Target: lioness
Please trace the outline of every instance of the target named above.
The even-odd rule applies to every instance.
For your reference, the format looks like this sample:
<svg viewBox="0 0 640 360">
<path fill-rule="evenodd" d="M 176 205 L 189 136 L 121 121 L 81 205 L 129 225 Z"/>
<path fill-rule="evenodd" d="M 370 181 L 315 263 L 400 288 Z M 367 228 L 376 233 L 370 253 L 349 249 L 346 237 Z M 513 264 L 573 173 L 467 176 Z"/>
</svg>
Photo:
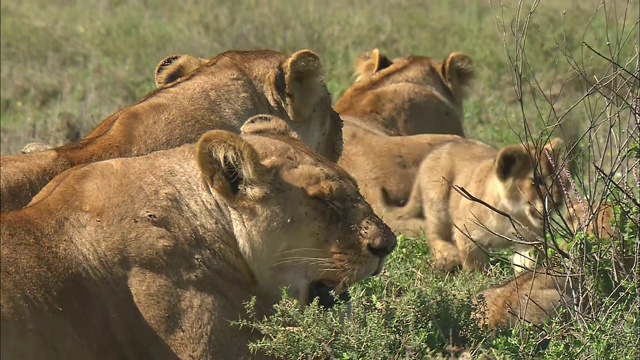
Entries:
<svg viewBox="0 0 640 360">
<path fill-rule="evenodd" d="M 538 325 L 557 316 L 561 309 L 567 310 L 574 306 L 574 297 L 572 291 L 574 284 L 568 276 L 549 272 L 539 268 L 534 271 L 526 271 L 504 284 L 481 291 L 474 300 L 475 311 L 472 316 L 478 320 L 481 327 L 488 327 L 492 329 L 499 327 L 512 327 L 521 321 Z"/>
<path fill-rule="evenodd" d="M 394 135 L 433 134 L 453 134 L 464 136 L 462 124 L 463 116 L 463 102 L 474 75 L 472 59 L 461 52 L 453 52 L 441 63 L 427 56 L 410 56 L 390 60 L 376 49 L 369 52 L 361 55 L 356 64 L 356 81 L 336 103 L 335 109 L 346 123 L 357 125 L 377 134 Z"/>
<path fill-rule="evenodd" d="M 1 214 L 1 358 L 68 359 L 113 358 L 155 359 L 195 358 L 200 359 L 251 359 L 246 343 L 258 335 L 229 325 L 245 313 L 243 302 L 255 295 L 258 317 L 270 313 L 284 286 L 305 305 L 310 303 L 314 295 L 327 304 L 329 289 L 339 292 L 354 283 L 380 272 L 386 257 L 397 243 L 390 229 L 373 212 L 358 191 L 355 181 L 344 171 L 288 135 L 293 132 L 284 121 L 261 115 L 247 121 L 241 136 L 222 130 L 209 131 L 193 144 L 138 157 L 107 160 L 73 168 L 53 179 L 26 208 Z M 264 132 L 265 122 L 274 124 L 276 135 L 253 134 Z"/>
<path fill-rule="evenodd" d="M 459 138 L 450 135 L 426 136 L 415 134 L 450 134 L 464 136 L 462 124 L 463 116 L 463 99 L 473 77 L 472 61 L 468 56 L 454 51 L 441 64 L 429 57 L 412 56 L 390 60 L 375 49 L 360 56 L 356 66 L 357 80 L 336 103 L 335 108 L 343 119 L 344 151 L 338 163 L 356 179 L 364 196 L 381 216 L 385 209 L 381 196 L 384 191 L 393 204 L 403 204 L 408 198 L 421 161 L 434 144 L 446 139 Z"/>
<path fill-rule="evenodd" d="M 173 55 L 162 60 L 156 69 L 156 81 L 175 79 L 149 94 L 136 104 L 121 110 L 107 118 L 80 142 L 26 155 L 2 156 L 0 163 L 2 173 L 0 210 L 5 211 L 25 206 L 40 189 L 59 173 L 73 166 L 118 157 L 137 156 L 194 142 L 207 130 L 220 129 L 237 132 L 246 118 L 258 114 L 273 114 L 286 120 L 299 138 L 321 154 L 335 161 L 341 152 L 342 142 L 342 121 L 331 107 L 331 100 L 323 79 L 323 67 L 318 56 L 309 50 L 302 50 L 288 57 L 282 53 L 271 51 L 228 51 L 207 61 L 188 55 Z"/>
<path fill-rule="evenodd" d="M 557 157 L 562 141 L 557 137 L 541 148 L 528 144 L 509 145 L 498 150 L 478 141 L 460 138 L 442 144 L 427 155 L 421 165 L 408 202 L 406 206 L 392 210 L 400 221 L 389 224 L 394 228 L 402 226 L 402 219 L 412 219 L 423 217 L 426 232 L 437 266 L 452 270 L 461 264 L 467 270 L 478 270 L 488 263 L 487 251 L 514 246 L 516 253 L 513 260 L 516 271 L 531 267 L 533 260 L 529 255 L 533 243 L 543 235 L 543 222 L 544 210 L 558 208 L 562 202 L 562 189 L 548 156 Z M 516 220 L 513 224 L 508 217 L 498 213 L 483 204 L 467 199 L 453 189 L 452 185 L 460 186 L 473 196 Z M 508 238 L 516 231 L 523 237 L 514 242 Z"/>
</svg>

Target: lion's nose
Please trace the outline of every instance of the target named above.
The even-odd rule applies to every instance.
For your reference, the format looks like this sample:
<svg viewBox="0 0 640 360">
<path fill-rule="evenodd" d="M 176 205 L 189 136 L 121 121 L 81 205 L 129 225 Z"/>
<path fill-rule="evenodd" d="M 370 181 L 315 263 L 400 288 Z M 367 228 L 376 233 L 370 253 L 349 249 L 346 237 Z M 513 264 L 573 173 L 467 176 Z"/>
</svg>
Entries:
<svg viewBox="0 0 640 360">
<path fill-rule="evenodd" d="M 367 220 L 361 230 L 367 242 L 367 250 L 376 257 L 383 258 L 389 255 L 393 251 L 396 246 L 397 241 L 395 236 L 390 228 L 385 223 L 378 219 L 374 220 Z"/>
</svg>

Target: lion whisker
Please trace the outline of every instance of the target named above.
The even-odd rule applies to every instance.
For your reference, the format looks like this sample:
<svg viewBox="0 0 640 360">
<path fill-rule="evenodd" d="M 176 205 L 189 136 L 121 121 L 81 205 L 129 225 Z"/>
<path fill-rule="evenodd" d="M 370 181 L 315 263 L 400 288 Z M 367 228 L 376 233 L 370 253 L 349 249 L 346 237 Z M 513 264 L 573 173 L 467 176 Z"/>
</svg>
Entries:
<svg viewBox="0 0 640 360">
<path fill-rule="evenodd" d="M 303 260 L 305 261 L 310 260 L 314 260 L 319 261 L 317 260 L 323 261 L 321 260 L 328 261 L 332 261 L 332 258 L 316 257 L 284 257 L 286 258 L 279 259 L 279 261 L 298 260 Z"/>
<path fill-rule="evenodd" d="M 297 258 L 291 258 L 283 259 L 274 263 L 271 267 L 275 266 L 287 264 L 301 264 L 305 263 L 321 265 L 328 264 L 332 264 L 333 260 L 329 258 L 309 258 L 299 257 Z"/>
<path fill-rule="evenodd" d="M 329 251 L 327 250 L 322 249 L 306 248 L 299 248 L 295 249 L 285 250 L 276 255 L 276 256 L 280 256 L 285 254 L 297 252 L 305 252 L 309 251 L 309 252 L 313 251 L 314 252 L 329 253 Z"/>
</svg>

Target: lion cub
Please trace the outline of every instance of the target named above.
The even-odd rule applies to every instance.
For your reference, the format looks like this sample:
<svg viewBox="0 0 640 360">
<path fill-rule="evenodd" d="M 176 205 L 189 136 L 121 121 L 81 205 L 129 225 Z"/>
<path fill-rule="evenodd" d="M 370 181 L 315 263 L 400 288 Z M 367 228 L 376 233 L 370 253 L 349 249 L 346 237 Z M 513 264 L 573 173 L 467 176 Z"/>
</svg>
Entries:
<svg viewBox="0 0 640 360">
<path fill-rule="evenodd" d="M 541 267 L 533 271 L 526 271 L 515 278 L 501 285 L 489 288 L 480 292 L 473 301 L 476 308 L 472 316 L 477 319 L 482 327 L 486 326 L 492 329 L 499 327 L 513 327 L 519 320 L 538 325 L 556 316 L 562 309 L 567 310 L 575 305 L 572 283 L 567 275 L 548 272 Z"/>
<path fill-rule="evenodd" d="M 561 185 L 555 179 L 553 166 L 549 158 L 562 146 L 562 140 L 557 137 L 540 149 L 531 144 L 510 145 L 498 150 L 478 141 L 460 138 L 444 143 L 430 152 L 422 162 L 408 202 L 404 207 L 394 209 L 390 215 L 401 221 L 388 223 L 397 229 L 402 221 L 415 221 L 415 218 L 424 217 L 427 234 L 437 265 L 451 271 L 460 265 L 467 271 L 482 269 L 488 262 L 487 250 L 493 250 L 515 246 L 514 266 L 518 272 L 523 266 L 530 268 L 534 261 L 528 255 L 536 238 L 543 236 L 543 215 L 545 208 L 559 206 L 562 199 Z M 499 210 L 510 215 L 516 220 L 513 225 L 507 216 L 502 215 L 480 203 L 469 200 L 452 188 L 452 185 L 462 187 L 472 195 Z M 521 236 L 514 242 L 508 238 L 515 238 L 516 230 Z"/>
</svg>

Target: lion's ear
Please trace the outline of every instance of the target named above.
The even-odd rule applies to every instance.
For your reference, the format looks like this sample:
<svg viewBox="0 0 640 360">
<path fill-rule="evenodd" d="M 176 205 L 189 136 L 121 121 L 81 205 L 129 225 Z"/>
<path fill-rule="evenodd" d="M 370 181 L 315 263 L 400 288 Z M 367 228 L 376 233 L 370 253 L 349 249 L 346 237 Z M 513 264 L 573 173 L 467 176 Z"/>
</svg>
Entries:
<svg viewBox="0 0 640 360">
<path fill-rule="evenodd" d="M 290 56 L 285 65 L 286 88 L 292 90 L 298 87 L 316 83 L 322 80 L 324 73 L 324 68 L 320 59 L 319 56 L 310 50 L 301 50 Z"/>
<path fill-rule="evenodd" d="M 523 146 L 519 145 L 513 145 L 504 147 L 500 150 L 496 158 L 496 162 L 495 166 L 497 178 L 501 181 L 505 181 L 516 174 L 524 167 L 530 164 L 529 155 Z"/>
<path fill-rule="evenodd" d="M 331 96 L 324 81 L 324 68 L 318 55 L 309 50 L 301 50 L 290 56 L 282 66 L 282 72 L 276 73 L 276 81 L 277 91 L 281 94 L 287 114 L 292 121 L 289 124 L 305 143 L 330 160 L 336 162 L 342 151 L 342 120 L 331 106 Z M 317 129 L 312 133 L 308 128 Z M 282 85 L 284 79 L 284 90 Z"/>
<path fill-rule="evenodd" d="M 291 118 L 309 118 L 310 112 L 314 111 L 313 107 L 319 102 L 319 98 L 328 96 L 324 82 L 324 68 L 318 55 L 309 50 L 301 50 L 289 57 L 284 65 L 284 72 L 287 101 L 292 108 Z"/>
<path fill-rule="evenodd" d="M 41 142 L 31 142 L 23 147 L 21 150 L 22 155 L 23 154 L 27 154 L 46 151 L 51 149 L 54 147 L 49 144 Z"/>
<path fill-rule="evenodd" d="M 283 135 L 298 139 L 298 136 L 291 129 L 285 120 L 272 115 L 261 114 L 250 117 L 241 127 L 241 132 L 245 134 L 274 134 Z"/>
<path fill-rule="evenodd" d="M 549 165 L 553 167 L 562 166 L 559 162 L 561 154 L 564 148 L 564 141 L 560 138 L 557 137 L 552 139 L 548 143 L 544 145 L 542 153 L 539 155 L 545 159 L 544 162 L 549 163 Z"/>
<path fill-rule="evenodd" d="M 355 75 L 357 75 L 356 82 L 364 76 L 370 76 L 379 71 L 388 67 L 393 63 L 385 56 L 381 54 L 377 48 L 373 50 L 360 55 L 356 63 Z"/>
<path fill-rule="evenodd" d="M 440 67 L 441 76 L 442 76 L 451 88 L 456 100 L 460 101 L 464 98 L 474 76 L 473 62 L 470 57 L 460 52 L 453 52 L 444 60 Z"/>
<path fill-rule="evenodd" d="M 564 142 L 561 138 L 557 137 L 555 138 L 554 138 L 548 143 L 544 146 L 544 149 L 551 152 L 551 153 L 557 155 L 561 151 L 564 146 Z"/>
<path fill-rule="evenodd" d="M 196 160 L 204 180 L 212 190 L 220 194 L 227 200 L 231 200 L 241 197 L 254 197 L 259 193 L 255 191 L 264 179 L 264 171 L 256 151 L 249 143 L 238 135 L 224 130 L 214 130 L 206 133 L 201 137 L 196 146 Z"/>
<path fill-rule="evenodd" d="M 155 83 L 158 88 L 172 83 L 184 76 L 188 74 L 207 61 L 207 60 L 190 55 L 180 54 L 176 54 L 165 57 L 158 65 L 155 70 Z"/>
<path fill-rule="evenodd" d="M 539 161 L 544 171 L 551 173 L 555 173 L 558 171 L 561 181 L 565 182 L 564 186 L 568 186 L 569 179 L 567 178 L 568 172 L 560 171 L 562 169 L 566 168 L 568 164 L 566 162 L 568 158 L 561 156 L 566 150 L 564 141 L 560 138 L 556 137 L 544 145 L 542 152 L 536 155 L 540 157 Z"/>
</svg>

